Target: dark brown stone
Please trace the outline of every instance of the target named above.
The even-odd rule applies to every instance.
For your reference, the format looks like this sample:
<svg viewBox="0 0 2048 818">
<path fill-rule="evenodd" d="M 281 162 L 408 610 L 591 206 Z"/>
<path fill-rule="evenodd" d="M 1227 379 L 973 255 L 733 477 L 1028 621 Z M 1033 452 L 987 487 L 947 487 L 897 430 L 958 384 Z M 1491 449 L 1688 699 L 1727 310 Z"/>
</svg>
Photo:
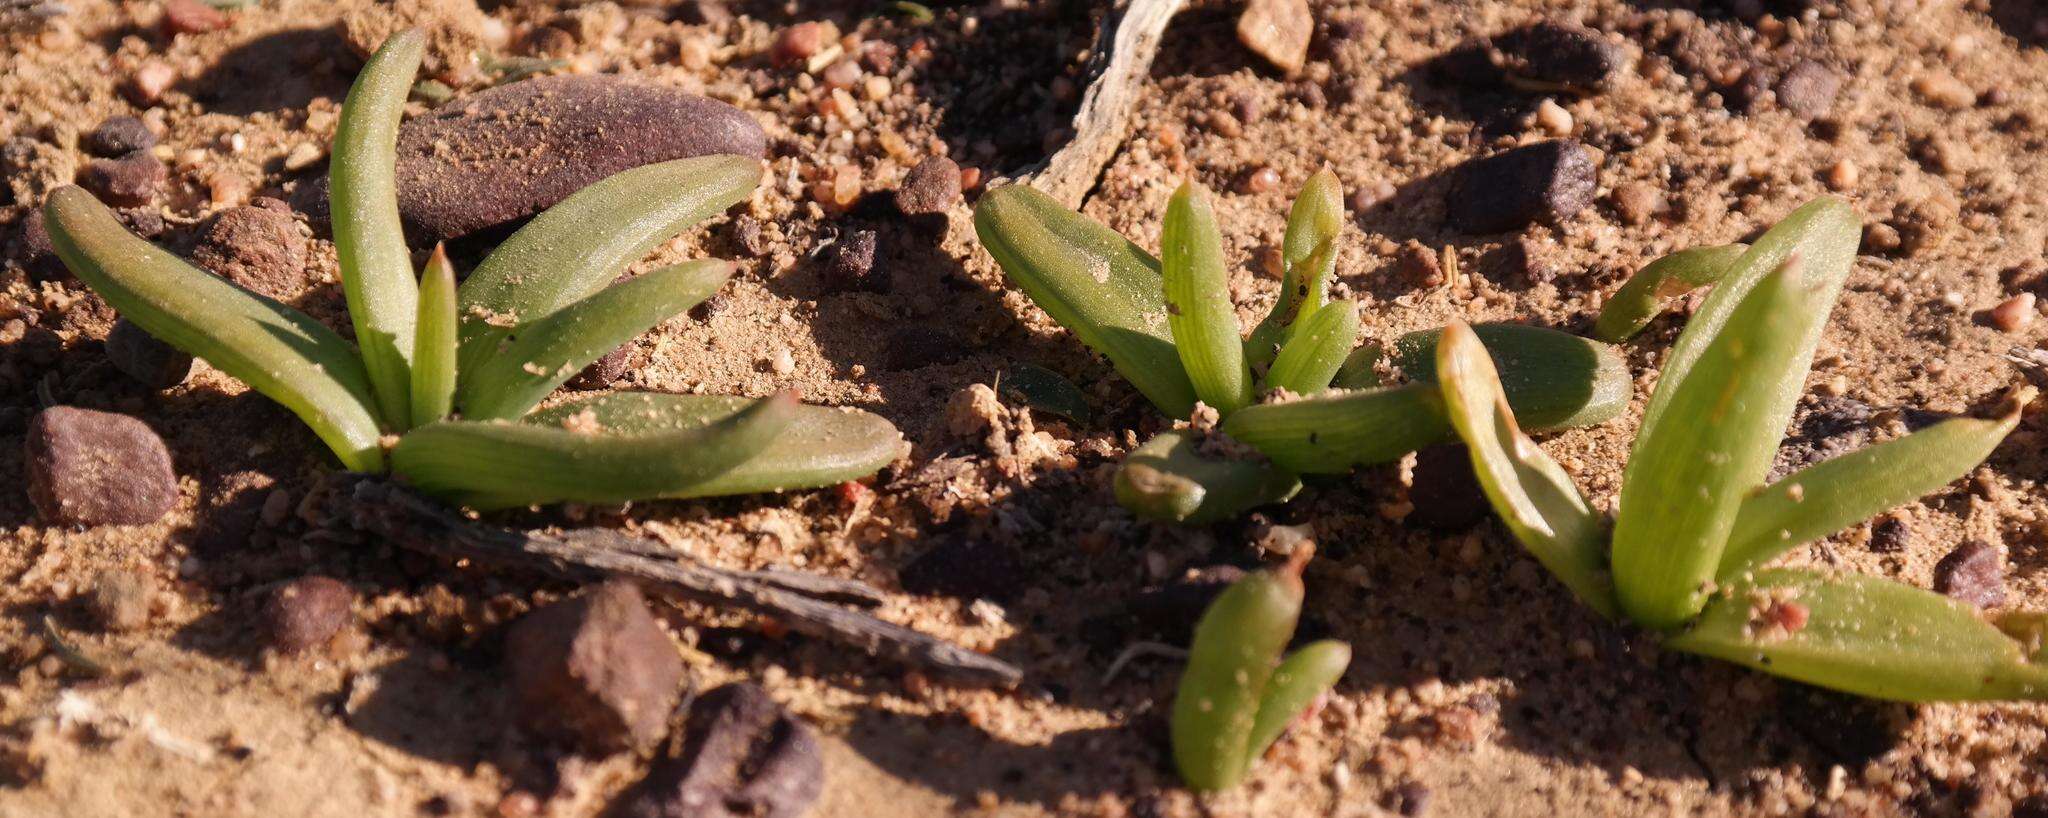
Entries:
<svg viewBox="0 0 2048 818">
<path fill-rule="evenodd" d="M 1438 531 L 1462 531 L 1480 523 L 1491 513 L 1491 506 L 1481 487 L 1471 464 L 1469 450 L 1463 444 L 1441 444 L 1423 448 L 1417 452 L 1409 496 L 1413 509 L 1406 520 Z"/>
<path fill-rule="evenodd" d="M 1791 67 L 1777 83 L 1775 95 L 1779 106 L 1804 119 L 1813 119 L 1824 114 L 1832 107 L 1841 86 L 1842 76 L 1832 68 L 1813 60 L 1804 60 Z"/>
<path fill-rule="evenodd" d="M 506 660 L 511 676 L 516 717 L 528 729 L 600 753 L 648 746 L 661 738 L 684 685 L 684 668 L 679 655 L 647 607 L 638 587 L 629 582 L 614 580 L 532 612 L 513 627 L 506 641 Z"/>
<path fill-rule="evenodd" d="M 2005 584 L 2005 560 L 1997 547 L 1979 540 L 1972 540 L 1964 543 L 1939 561 L 1934 568 L 1934 587 L 1936 591 L 1980 608 L 1996 607 L 2006 601 L 2007 591 Z"/>
<path fill-rule="evenodd" d="M 82 138 L 81 143 L 87 152 L 100 157 L 116 157 L 153 148 L 157 142 L 157 138 L 141 120 L 133 116 L 119 115 L 104 119 L 97 127 Z"/>
<path fill-rule="evenodd" d="M 1519 229 L 1538 222 L 1559 223 L 1583 210 L 1594 199 L 1599 176 L 1589 151 L 1575 140 L 1553 140 L 1520 147 L 1465 163 L 1457 169 L 1446 204 L 1452 228 L 1468 234 L 1491 234 Z"/>
<path fill-rule="evenodd" d="M 1910 529 L 1904 520 L 1895 516 L 1886 516 L 1873 525 L 1868 545 L 1874 551 L 1881 553 L 1902 553 L 1910 543 L 1911 537 Z"/>
<path fill-rule="evenodd" d="M 692 705 L 682 752 L 655 760 L 645 780 L 624 798 L 621 818 L 798 818 L 806 813 L 822 793 L 825 780 L 823 756 L 814 729 L 776 704 L 764 690 L 750 683 L 734 683 L 709 692 Z"/>
<path fill-rule="evenodd" d="M 504 226 L 533 215 L 590 184 L 629 168 L 676 159 L 715 154 L 761 157 L 766 153 L 767 136 L 751 117 L 728 104 L 666 88 L 637 84 L 603 75 L 561 75 L 521 81 L 473 94 L 406 122 L 400 130 L 397 167 L 400 209 L 416 241 L 443 241 L 488 228 Z"/>
<path fill-rule="evenodd" d="M 1623 51 L 1597 31 L 1580 26 L 1550 22 L 1541 22 L 1494 37 L 1488 55 L 1512 83 L 1538 90 L 1563 90 L 1585 93 L 1605 90 L 1626 61 Z"/>
<path fill-rule="evenodd" d="M 54 406 L 39 413 L 31 422 L 25 438 L 28 494 L 45 521 L 54 525 L 139 525 L 157 521 L 176 504 L 179 490 L 169 454 L 160 437 L 143 422 L 130 416 L 66 406 Z"/>
<path fill-rule="evenodd" d="M 71 277 L 68 268 L 56 253 L 47 227 L 46 216 L 40 208 L 31 208 L 21 220 L 18 233 L 15 239 L 12 254 L 29 274 L 41 280 L 59 280 Z"/>
<path fill-rule="evenodd" d="M 115 367 L 145 387 L 155 390 L 166 390 L 181 384 L 189 377 L 194 365 L 194 357 L 166 344 L 124 318 L 116 321 L 105 342 L 106 350 Z"/>
<path fill-rule="evenodd" d="M 271 646 L 282 652 L 297 653 L 322 647 L 351 623 L 353 618 L 354 593 L 346 584 L 326 576 L 305 576 L 274 588 L 264 605 L 264 623 Z"/>
<path fill-rule="evenodd" d="M 634 368 L 638 350 L 637 343 L 629 342 L 606 354 L 590 364 L 566 383 L 569 388 L 583 390 L 601 389 L 616 381 Z"/>
<path fill-rule="evenodd" d="M 898 209 L 908 215 L 944 215 L 961 197 L 960 168 L 953 160 L 939 155 L 921 160 L 905 177 L 895 196 Z"/>
<path fill-rule="evenodd" d="M 275 299 L 287 300 L 297 296 L 309 283 L 304 273 L 308 245 L 293 218 L 270 207 L 240 206 L 223 211 L 205 228 L 192 252 L 192 260 L 199 265 L 244 287 Z"/>
<path fill-rule="evenodd" d="M 80 173 L 78 183 L 106 204 L 113 207 L 139 207 L 152 203 L 169 175 L 163 163 L 148 151 L 138 151 L 117 158 L 92 160 Z"/>
</svg>

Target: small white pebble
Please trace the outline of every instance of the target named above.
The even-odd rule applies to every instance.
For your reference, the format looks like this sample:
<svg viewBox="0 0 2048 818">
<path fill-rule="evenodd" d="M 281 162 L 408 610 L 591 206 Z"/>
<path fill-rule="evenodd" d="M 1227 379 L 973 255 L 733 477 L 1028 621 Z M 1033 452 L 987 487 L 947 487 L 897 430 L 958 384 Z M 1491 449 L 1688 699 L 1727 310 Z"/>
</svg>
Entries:
<svg viewBox="0 0 2048 818">
<path fill-rule="evenodd" d="M 1548 134 L 1554 136 L 1564 136 L 1573 132 L 1574 120 L 1570 113 L 1550 99 L 1545 99 L 1539 105 L 1535 114 L 1536 123 Z"/>
</svg>

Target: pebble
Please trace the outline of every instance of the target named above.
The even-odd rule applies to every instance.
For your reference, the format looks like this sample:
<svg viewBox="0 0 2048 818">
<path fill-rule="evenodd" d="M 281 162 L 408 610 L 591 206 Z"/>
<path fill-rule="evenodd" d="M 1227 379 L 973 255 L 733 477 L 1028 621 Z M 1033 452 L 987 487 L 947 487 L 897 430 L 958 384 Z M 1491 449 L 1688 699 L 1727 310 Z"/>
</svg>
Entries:
<svg viewBox="0 0 2048 818">
<path fill-rule="evenodd" d="M 1980 608 L 1996 607 L 2005 601 L 2007 593 L 2005 583 L 2005 561 L 1998 548 L 1982 540 L 1972 540 L 1964 543 L 1939 561 L 1934 568 L 1934 589 L 1938 592 Z"/>
<path fill-rule="evenodd" d="M 353 617 L 354 592 L 348 585 L 330 577 L 310 575 L 284 583 L 271 591 L 263 607 L 263 623 L 270 645 L 282 653 L 298 653 L 322 647 L 349 625 Z"/>
<path fill-rule="evenodd" d="M 2003 332 L 2015 332 L 2026 328 L 2033 320 L 2036 310 L 2036 296 L 2030 292 L 2022 292 L 2005 300 L 1990 310 L 1987 317 L 1991 326 Z"/>
<path fill-rule="evenodd" d="M 904 590 L 914 594 L 988 599 L 1004 605 L 1012 601 L 1023 592 L 1024 567 L 1018 555 L 1009 547 L 962 536 L 953 536 L 917 557 L 899 572 L 898 581 Z"/>
<path fill-rule="evenodd" d="M 170 511 L 179 498 L 179 488 L 168 451 L 161 438 L 142 421 L 126 415 L 55 405 L 38 413 L 29 425 L 24 442 L 27 493 L 45 521 L 53 525 L 139 525 L 154 522 Z"/>
<path fill-rule="evenodd" d="M 56 253 L 47 229 L 46 217 L 41 208 L 30 208 L 20 222 L 20 230 L 15 239 L 12 254 L 32 276 L 40 280 L 56 280 L 71 277 L 68 268 Z"/>
<path fill-rule="evenodd" d="M 517 221 L 538 212 L 590 184 L 626 169 L 669 160 L 714 154 L 765 155 L 767 135 L 750 116 L 725 103 L 671 89 L 638 84 L 607 75 L 562 75 L 530 79 L 478 92 L 407 121 L 400 129 L 398 175 L 400 210 L 416 241 L 443 241 Z"/>
<path fill-rule="evenodd" d="M 1630 182 L 1617 186 L 1610 195 L 1611 203 L 1624 225 L 1639 226 L 1647 223 L 1667 208 L 1668 204 L 1662 191 L 1651 185 L 1639 182 Z"/>
<path fill-rule="evenodd" d="M 821 51 L 828 39 L 825 26 L 818 22 L 805 22 L 783 28 L 776 33 L 769 50 L 770 62 L 779 67 L 787 67 L 803 63 Z"/>
<path fill-rule="evenodd" d="M 1417 288 L 1432 288 L 1442 285 L 1445 280 L 1439 253 L 1416 240 L 1410 239 L 1403 242 L 1396 251 L 1393 264 L 1395 272 L 1402 283 Z"/>
<path fill-rule="evenodd" d="M 1438 444 L 1417 451 L 1409 495 L 1413 509 L 1406 519 L 1433 530 L 1444 531 L 1464 531 L 1485 520 L 1492 510 L 1471 464 L 1469 450 L 1462 444 Z"/>
<path fill-rule="evenodd" d="M 850 59 L 842 59 L 835 62 L 820 73 L 819 78 L 828 88 L 845 89 L 854 87 L 862 78 L 862 71 L 857 61 Z"/>
<path fill-rule="evenodd" d="M 961 197 L 961 169 L 953 160 L 942 156 L 933 156 L 922 160 L 908 172 L 894 195 L 899 211 L 909 215 L 945 214 Z"/>
<path fill-rule="evenodd" d="M 618 818 L 800 818 L 807 813 L 823 792 L 826 776 L 822 750 L 815 729 L 777 704 L 762 687 L 741 681 L 714 689 L 692 703 L 681 752 L 659 756 L 650 765 L 646 778 L 623 798 Z"/>
<path fill-rule="evenodd" d="M 1315 23 L 1307 0 L 1248 0 L 1239 18 L 1236 30 L 1240 43 L 1275 67 L 1290 75 L 1300 71 L 1305 63 Z"/>
<path fill-rule="evenodd" d="M 1521 28 L 1493 38 L 1488 47 L 1488 58 L 1514 84 L 1582 93 L 1605 91 L 1626 61 L 1623 51 L 1599 32 L 1582 26 L 1545 21 Z"/>
<path fill-rule="evenodd" d="M 1881 553 L 1899 553 L 1905 550 L 1910 541 L 1911 531 L 1904 519 L 1894 515 L 1882 518 L 1872 526 L 1870 538 L 1868 544 L 1871 550 Z"/>
<path fill-rule="evenodd" d="M 1833 106 L 1843 79 L 1838 72 L 1822 63 L 1812 60 L 1803 60 L 1789 68 L 1775 85 L 1776 101 L 1780 107 L 1803 119 L 1811 120 L 1824 114 Z"/>
<path fill-rule="evenodd" d="M 648 747 L 662 737 L 685 682 L 683 661 L 647 606 L 639 588 L 628 581 L 613 580 L 536 610 L 517 622 L 507 635 L 505 652 L 518 722 L 536 733 L 569 741 L 589 750 L 604 752 Z"/>
<path fill-rule="evenodd" d="M 1953 111 L 1962 110 L 1975 106 L 1977 97 L 1975 91 L 1953 75 L 1943 72 L 1930 72 L 1916 77 L 1911 84 L 1912 90 L 1928 104 L 1939 109 Z"/>
<path fill-rule="evenodd" d="M 1828 168 L 1823 178 L 1824 182 L 1830 190 L 1841 192 L 1854 188 L 1860 180 L 1860 171 L 1854 163 L 1847 159 L 1841 159 Z"/>
<path fill-rule="evenodd" d="M 141 119 L 132 116 L 120 115 L 107 118 L 82 138 L 81 144 L 87 152 L 99 157 L 116 157 L 153 148 L 157 143 L 157 137 Z"/>
<path fill-rule="evenodd" d="M 162 391 L 181 385 L 194 369 L 194 357 L 165 343 L 123 317 L 115 322 L 106 339 L 105 346 L 109 358 L 116 368 L 146 388 Z"/>
<path fill-rule="evenodd" d="M 177 71 L 162 61 L 151 60 L 141 64 L 130 76 L 128 82 L 122 86 L 122 92 L 129 100 L 139 106 L 146 107 L 154 106 L 177 79 Z"/>
<path fill-rule="evenodd" d="M 1262 194 L 1277 189 L 1281 181 L 1279 173 L 1271 167 L 1259 167 L 1247 176 L 1244 183 L 1244 192 L 1252 194 Z"/>
<path fill-rule="evenodd" d="M 1560 137 L 1570 135 L 1574 126 L 1574 120 L 1571 114 L 1553 100 L 1546 97 L 1538 106 L 1535 112 L 1535 123 L 1547 134 L 1554 137 Z"/>
<path fill-rule="evenodd" d="M 200 235 L 191 255 L 195 263 L 246 288 L 275 299 L 288 300 L 297 296 L 309 283 L 304 273 L 309 244 L 291 215 L 272 207 L 251 204 L 227 209 L 216 215 Z"/>
<path fill-rule="evenodd" d="M 92 160 L 81 173 L 78 183 L 91 192 L 104 203 L 113 207 L 138 207 L 151 204 L 168 178 L 168 170 L 162 161 L 148 151 L 136 151 L 117 158 Z"/>
<path fill-rule="evenodd" d="M 836 290 L 882 292 L 889 290 L 888 277 L 874 273 L 878 236 L 874 230 L 855 230 L 845 234 L 829 248 L 825 274 L 829 285 Z"/>
<path fill-rule="evenodd" d="M 230 23 L 228 15 L 200 0 L 163 0 L 161 26 L 167 38 L 183 34 L 198 34 L 226 28 Z"/>
<path fill-rule="evenodd" d="M 148 624 L 155 590 L 154 581 L 147 575 L 133 570 L 112 569 L 98 572 L 85 605 L 94 619 L 106 631 L 121 632 L 138 630 Z"/>
<path fill-rule="evenodd" d="M 1553 140 L 1515 148 L 1498 154 L 1465 162 L 1455 173 L 1447 203 L 1450 225 L 1466 234 L 1490 234 L 1519 229 L 1540 221 L 1559 223 L 1586 208 L 1596 194 L 1599 174 L 1588 149 L 1574 140 Z"/>
</svg>

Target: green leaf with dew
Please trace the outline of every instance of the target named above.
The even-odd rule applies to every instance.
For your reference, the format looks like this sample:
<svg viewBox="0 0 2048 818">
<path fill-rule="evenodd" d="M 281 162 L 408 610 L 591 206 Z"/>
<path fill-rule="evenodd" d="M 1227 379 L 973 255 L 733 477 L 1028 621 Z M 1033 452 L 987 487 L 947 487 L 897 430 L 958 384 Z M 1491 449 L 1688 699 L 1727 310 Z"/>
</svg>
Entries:
<svg viewBox="0 0 2048 818">
<path fill-rule="evenodd" d="M 1258 450 L 1280 467 L 1299 474 L 1344 474 L 1356 467 L 1389 462 L 1419 448 L 1447 439 L 1452 431 L 1443 413 L 1441 394 L 1435 384 L 1410 384 L 1401 386 L 1321 395 L 1248 407 L 1224 420 L 1221 429 L 1229 436 Z"/>
<path fill-rule="evenodd" d="M 1718 593 L 1691 627 L 1664 642 L 1671 648 L 1745 665 L 1773 675 L 1872 698 L 1914 702 L 2048 698 L 2048 668 L 2029 660 L 2025 647 L 1966 603 L 1904 584 L 1869 576 L 1825 574 L 1804 570 L 1775 569 L 1758 572 Z"/>
<path fill-rule="evenodd" d="M 1360 331 L 1360 321 L 1356 303 L 1349 301 L 1335 301 L 1321 306 L 1301 323 L 1275 359 L 1266 375 L 1264 387 L 1269 390 L 1284 389 L 1299 395 L 1314 395 L 1328 388 L 1346 362 Z"/>
<path fill-rule="evenodd" d="M 1487 350 L 1470 327 L 1456 322 L 1442 330 L 1436 365 L 1448 416 L 1467 446 L 1481 487 L 1505 525 L 1526 548 L 1583 601 L 1610 620 L 1619 613 L 1606 557 L 1607 533 L 1604 518 L 1590 507 L 1567 473 L 1518 428 Z"/>
<path fill-rule="evenodd" d="M 1295 628 L 1303 597 L 1300 570 L 1309 550 L 1305 549 L 1283 569 L 1255 572 L 1230 586 L 1212 602 L 1195 626 L 1192 644 L 1172 708 L 1170 730 L 1174 760 L 1185 782 L 1196 790 L 1220 790 L 1233 786 L 1245 775 L 1253 758 L 1249 744 L 1268 682 Z"/>
<path fill-rule="evenodd" d="M 1246 767 L 1261 757 L 1292 723 L 1311 707 L 1319 697 L 1331 689 L 1349 665 L 1352 650 L 1348 644 L 1334 640 L 1319 640 L 1301 648 L 1283 660 L 1270 677 L 1261 697 L 1253 729 L 1247 739 Z"/>
<path fill-rule="evenodd" d="M 1286 501 L 1300 489 L 1300 481 L 1293 475 L 1271 464 L 1257 459 L 1233 459 L 1202 453 L 1200 436 L 1189 430 L 1164 431 L 1130 453 L 1118 467 L 1114 480 L 1114 492 L 1120 504 L 1141 518 L 1188 524 L 1202 524 L 1230 518 L 1257 506 Z"/>
<path fill-rule="evenodd" d="M 1048 195 L 1024 185 L 1007 185 L 985 193 L 975 207 L 975 227 L 980 241 L 1007 274 L 1038 306 L 1090 348 L 1106 356 L 1117 370 L 1163 413 L 1174 418 L 1188 417 L 1196 400 L 1194 387 L 1171 338 L 1159 262 L 1143 249 L 1095 221 L 1066 208 Z"/>
<path fill-rule="evenodd" d="M 542 212 L 495 249 L 465 280 L 460 289 L 462 330 L 459 370 L 465 380 L 498 353 L 502 341 L 519 325 L 540 320 L 605 288 L 621 271 L 685 229 L 746 199 L 760 181 L 760 161 L 731 154 L 675 160 L 626 170 L 584 188 Z"/>
<path fill-rule="evenodd" d="M 456 279 L 453 268 L 442 247 L 437 245 L 423 271 L 420 282 L 417 326 L 410 386 L 411 424 L 417 426 L 443 419 L 452 412 L 457 381 L 457 328 Z"/>
<path fill-rule="evenodd" d="M 1612 346 L 1556 330 L 1516 324 L 1494 323 L 1471 326 L 1498 368 L 1501 383 L 1518 419 L 1529 430 L 1536 431 L 1597 424 L 1615 418 L 1627 407 L 1633 395 L 1633 381 L 1621 354 Z M 1409 332 L 1394 343 L 1394 362 L 1413 382 L 1434 383 L 1440 329 Z"/>
<path fill-rule="evenodd" d="M 63 187 L 51 192 L 45 205 L 46 222 L 55 250 L 69 268 L 124 317 L 163 342 L 198 357 L 286 407 L 305 422 L 351 471 L 380 472 L 384 465 L 375 399 L 355 347 L 324 325 L 302 313 L 197 268 L 128 232 L 109 209 L 79 187 Z"/>
<path fill-rule="evenodd" d="M 370 379 L 382 420 L 395 431 L 403 432 L 411 420 L 410 369 L 418 309 L 416 281 L 399 214 L 395 176 L 397 135 L 406 100 L 425 47 L 426 35 L 419 29 L 406 29 L 390 36 L 367 61 L 350 91 L 337 124 L 330 163 L 330 200 L 335 248 L 344 292 L 364 367 Z"/>
<path fill-rule="evenodd" d="M 685 311 L 714 294 L 729 278 L 733 265 L 721 260 L 700 260 L 669 266 L 613 285 L 538 320 L 523 324 L 500 352 L 463 378 L 457 399 L 465 417 L 472 420 L 513 419 L 525 413 L 592 362 L 666 320 Z"/>
<path fill-rule="evenodd" d="M 1748 248 L 1740 243 L 1680 250 L 1656 259 L 1638 271 L 1605 302 L 1594 329 L 1594 338 L 1611 343 L 1621 343 L 1641 330 L 1678 300 L 1698 288 L 1720 281 Z"/>
<path fill-rule="evenodd" d="M 1236 313 L 1229 294 L 1228 273 L 1223 262 L 1221 238 L 1206 192 L 1193 182 L 1184 182 L 1169 201 L 1162 226 L 1160 264 L 1167 320 L 1178 356 L 1199 400 L 1226 415 L 1252 402 L 1252 377 L 1244 361 L 1244 348 Z"/>
</svg>

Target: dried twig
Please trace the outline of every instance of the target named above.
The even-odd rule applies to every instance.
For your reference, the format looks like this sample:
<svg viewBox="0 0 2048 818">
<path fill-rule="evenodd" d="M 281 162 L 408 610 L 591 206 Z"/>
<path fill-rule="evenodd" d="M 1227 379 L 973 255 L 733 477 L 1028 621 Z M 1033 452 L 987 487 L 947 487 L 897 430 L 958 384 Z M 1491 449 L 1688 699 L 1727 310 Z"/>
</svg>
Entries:
<svg viewBox="0 0 2048 818">
<path fill-rule="evenodd" d="M 1022 678 L 1021 670 L 1005 662 L 826 600 L 851 599 L 873 604 L 882 598 L 877 590 L 854 581 L 779 571 L 733 571 L 675 560 L 675 554 L 659 552 L 631 536 L 599 530 L 585 530 L 562 536 L 511 530 L 472 521 L 398 485 L 376 478 L 353 475 L 341 479 L 329 502 L 332 515 L 350 526 L 410 550 L 519 568 L 577 581 L 607 576 L 634 579 L 654 592 L 714 605 L 733 606 L 776 617 L 796 631 L 847 644 L 932 671 L 937 677 L 964 684 L 1015 686 Z"/>
<path fill-rule="evenodd" d="M 1069 206 L 1077 208 L 1096 185 L 1102 171 L 1128 133 L 1140 90 L 1147 78 L 1166 26 L 1185 4 L 1185 0 L 1132 0 L 1109 12 L 1097 36 L 1088 73 L 1092 77 L 1072 124 L 1074 137 L 1044 163 L 1021 172 L 1014 178 L 1045 192 Z"/>
</svg>

